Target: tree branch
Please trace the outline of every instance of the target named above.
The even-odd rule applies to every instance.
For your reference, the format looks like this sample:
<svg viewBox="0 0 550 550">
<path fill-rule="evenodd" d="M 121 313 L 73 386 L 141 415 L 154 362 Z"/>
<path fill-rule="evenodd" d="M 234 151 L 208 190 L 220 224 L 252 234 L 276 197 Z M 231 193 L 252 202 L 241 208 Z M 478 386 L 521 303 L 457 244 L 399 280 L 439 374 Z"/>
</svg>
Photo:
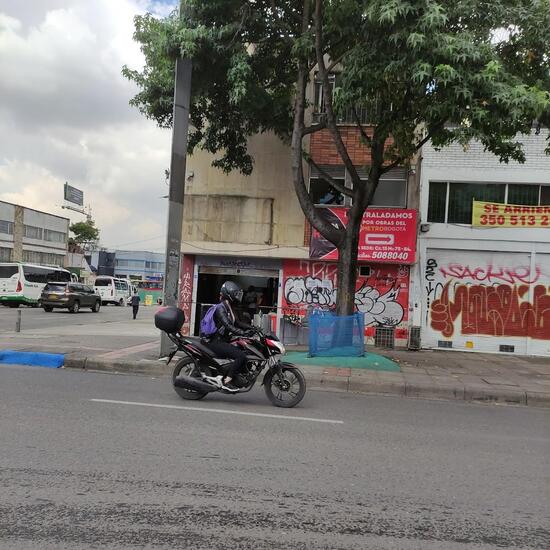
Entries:
<svg viewBox="0 0 550 550">
<path fill-rule="evenodd" d="M 321 175 L 323 180 L 331 185 L 335 189 L 341 193 L 349 197 L 353 197 L 354 195 L 353 191 L 340 183 L 331 176 L 308 155 L 305 153 L 304 157 L 308 163 L 316 168 Z"/>
<path fill-rule="evenodd" d="M 363 127 L 360 121 L 360 119 L 357 113 L 357 110 L 355 106 L 353 106 L 353 112 L 356 123 L 360 131 L 361 135 L 365 140 L 369 146 L 372 146 L 372 138 L 368 135 L 366 131 Z"/>
<path fill-rule="evenodd" d="M 332 91 L 330 85 L 327 71 L 325 65 L 323 55 L 322 13 L 322 0 L 316 0 L 314 17 L 315 35 L 315 46 L 317 58 L 317 64 L 322 83 L 323 95 L 326 113 L 327 125 L 332 135 L 337 150 L 351 178 L 354 189 L 360 189 L 361 185 L 361 181 L 345 146 L 338 128 L 332 105 Z"/>
<path fill-rule="evenodd" d="M 386 173 L 395 168 L 404 162 L 410 157 L 405 157 L 401 156 L 396 159 L 390 164 L 382 168 L 381 173 L 382 174 Z M 433 134 L 429 133 L 418 143 L 414 146 L 414 152 L 416 152 L 431 139 L 432 135 Z"/>
<path fill-rule="evenodd" d="M 294 121 L 291 144 L 293 181 L 297 197 L 304 214 L 311 225 L 317 229 L 322 235 L 336 246 L 340 245 L 344 238 L 344 232 L 336 228 L 320 216 L 312 201 L 304 181 L 303 166 L 302 132 L 304 128 L 304 116 L 306 101 L 306 88 L 309 76 L 306 60 L 301 59 L 298 66 L 297 83 L 294 110 Z M 302 19 L 302 33 L 306 34 L 308 30 L 310 11 L 309 13 L 310 0 L 304 0 L 304 5 Z"/>
<path fill-rule="evenodd" d="M 302 137 L 303 137 L 307 135 L 312 134 L 326 128 L 326 121 L 323 120 L 317 124 L 312 125 L 308 126 L 303 126 L 301 132 Z"/>
</svg>

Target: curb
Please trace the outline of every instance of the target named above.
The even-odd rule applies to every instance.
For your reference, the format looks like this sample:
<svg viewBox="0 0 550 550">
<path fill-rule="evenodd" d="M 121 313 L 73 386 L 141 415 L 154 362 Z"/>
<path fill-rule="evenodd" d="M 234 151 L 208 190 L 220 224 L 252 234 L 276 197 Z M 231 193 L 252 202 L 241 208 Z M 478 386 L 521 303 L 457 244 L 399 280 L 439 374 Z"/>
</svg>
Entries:
<svg viewBox="0 0 550 550">
<path fill-rule="evenodd" d="M 394 373 L 384 372 L 382 376 L 378 372 L 364 371 L 351 375 L 325 374 L 322 367 L 302 366 L 301 369 L 304 373 L 309 388 L 319 390 L 356 393 L 356 394 L 389 396 L 479 403 L 515 405 L 550 408 L 550 393 L 531 391 L 524 391 L 506 388 L 497 388 L 493 386 L 450 384 L 433 384 L 407 381 L 403 373 Z M 105 372 L 116 374 L 132 374 L 154 376 L 171 376 L 173 365 L 167 365 L 163 362 L 141 359 L 131 361 L 115 361 L 90 357 L 74 357 L 66 356 L 64 367 L 72 369 Z"/>
</svg>

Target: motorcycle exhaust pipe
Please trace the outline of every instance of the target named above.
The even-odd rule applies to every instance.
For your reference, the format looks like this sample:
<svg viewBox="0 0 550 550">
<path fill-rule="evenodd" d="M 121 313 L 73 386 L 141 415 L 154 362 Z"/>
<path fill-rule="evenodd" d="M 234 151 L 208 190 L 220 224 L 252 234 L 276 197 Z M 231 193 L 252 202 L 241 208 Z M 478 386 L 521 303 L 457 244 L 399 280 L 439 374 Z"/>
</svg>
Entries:
<svg viewBox="0 0 550 550">
<path fill-rule="evenodd" d="M 188 376 L 180 376 L 175 379 L 174 384 L 175 386 L 200 392 L 211 392 L 216 391 L 220 388 L 218 388 L 213 385 L 196 378 Z"/>
</svg>

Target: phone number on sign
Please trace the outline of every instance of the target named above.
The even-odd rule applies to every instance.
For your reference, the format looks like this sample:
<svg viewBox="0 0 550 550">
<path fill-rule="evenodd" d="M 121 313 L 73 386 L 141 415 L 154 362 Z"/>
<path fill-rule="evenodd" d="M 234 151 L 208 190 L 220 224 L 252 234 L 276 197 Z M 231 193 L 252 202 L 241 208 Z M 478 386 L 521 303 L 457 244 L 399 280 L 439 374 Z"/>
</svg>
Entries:
<svg viewBox="0 0 550 550">
<path fill-rule="evenodd" d="M 372 259 L 388 259 L 408 261 L 410 252 L 382 251 L 373 251 L 372 254 Z"/>
<path fill-rule="evenodd" d="M 550 226 L 550 216 L 546 215 L 540 217 L 533 215 L 522 215 L 518 216 L 514 215 L 510 216 L 498 215 L 488 215 L 484 214 L 480 216 L 480 225 L 485 225 L 492 226 L 496 225 L 525 226 Z"/>
</svg>

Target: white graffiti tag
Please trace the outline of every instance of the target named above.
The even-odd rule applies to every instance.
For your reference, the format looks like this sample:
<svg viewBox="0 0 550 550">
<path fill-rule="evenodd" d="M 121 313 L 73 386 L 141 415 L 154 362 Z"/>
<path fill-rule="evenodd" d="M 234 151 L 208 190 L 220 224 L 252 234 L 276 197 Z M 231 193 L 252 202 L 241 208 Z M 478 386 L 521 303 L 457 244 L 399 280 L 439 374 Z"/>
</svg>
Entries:
<svg viewBox="0 0 550 550">
<path fill-rule="evenodd" d="M 327 279 L 323 280 L 308 276 L 304 277 L 288 278 L 285 283 L 284 295 L 288 304 L 291 305 L 305 304 L 309 305 L 314 304 L 322 306 L 333 306 L 336 301 L 336 291 L 331 280 Z"/>
<path fill-rule="evenodd" d="M 365 326 L 376 324 L 383 326 L 396 326 L 403 320 L 404 314 L 404 307 L 396 301 L 400 290 L 396 288 L 392 288 L 383 295 L 376 289 L 367 285 L 365 285 L 355 292 L 355 305 L 357 310 L 365 314 Z"/>
<path fill-rule="evenodd" d="M 396 326 L 404 319 L 404 307 L 398 303 L 399 288 L 392 288 L 382 295 L 380 291 L 368 285 L 364 284 L 355 294 L 355 304 L 357 311 L 365 313 L 365 326 L 376 324 L 384 326 Z M 337 289 L 333 287 L 333 282 L 328 279 L 323 280 L 308 276 L 304 277 L 288 278 L 285 283 L 284 295 L 288 305 L 317 305 L 332 308 L 336 302 Z"/>
</svg>

